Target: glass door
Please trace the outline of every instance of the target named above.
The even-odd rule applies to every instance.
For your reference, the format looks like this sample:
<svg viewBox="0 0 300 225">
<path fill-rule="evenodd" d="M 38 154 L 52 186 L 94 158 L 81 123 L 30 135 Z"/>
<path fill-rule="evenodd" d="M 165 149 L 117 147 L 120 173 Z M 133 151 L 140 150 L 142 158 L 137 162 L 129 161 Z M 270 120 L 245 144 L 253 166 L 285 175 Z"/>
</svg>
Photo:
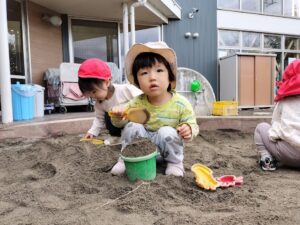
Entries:
<svg viewBox="0 0 300 225">
<path fill-rule="evenodd" d="M 103 60 L 103 61 L 112 62 L 119 66 L 118 41 L 118 24 L 114 23 L 82 20 L 72 19 L 72 31 L 73 47 L 74 63 L 80 63 L 89 58 L 99 58 Z"/>
<path fill-rule="evenodd" d="M 22 27 L 22 6 L 20 2 L 12 0 L 7 0 L 7 8 L 8 30 L 8 38 L 10 65 L 10 71 L 13 84 L 17 81 L 20 81 L 21 83 L 25 83 L 26 79 L 25 75 L 24 62 L 23 42 Z"/>
</svg>

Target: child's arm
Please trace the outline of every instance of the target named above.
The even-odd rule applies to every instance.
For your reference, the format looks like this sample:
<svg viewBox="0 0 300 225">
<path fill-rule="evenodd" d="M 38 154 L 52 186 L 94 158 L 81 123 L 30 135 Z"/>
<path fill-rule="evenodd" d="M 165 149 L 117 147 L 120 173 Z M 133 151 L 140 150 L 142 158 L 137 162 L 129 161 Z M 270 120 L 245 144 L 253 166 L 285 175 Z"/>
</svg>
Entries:
<svg viewBox="0 0 300 225">
<path fill-rule="evenodd" d="M 199 127 L 197 123 L 195 115 L 193 109 L 191 105 L 188 101 L 184 102 L 185 108 L 184 106 L 182 110 L 180 122 L 177 127 L 177 130 L 179 134 L 183 139 L 187 141 L 191 141 L 192 139 L 198 135 L 199 131 Z"/>
<path fill-rule="evenodd" d="M 190 140 L 192 137 L 192 131 L 191 127 L 187 124 L 183 124 L 179 126 L 177 126 L 177 128 L 178 134 L 185 140 Z"/>
<path fill-rule="evenodd" d="M 101 129 L 105 127 L 105 121 L 104 116 L 105 118 L 105 112 L 100 105 L 96 105 L 99 103 L 96 103 L 95 108 L 96 116 L 91 127 L 88 131 L 86 135 L 87 138 L 91 138 L 95 136 L 98 136 L 101 130 Z"/>
<path fill-rule="evenodd" d="M 176 129 L 177 129 L 179 135 L 186 141 L 190 141 L 195 137 L 197 136 L 199 132 L 199 128 L 197 124 L 195 123 L 182 123 L 178 125 Z"/>
<path fill-rule="evenodd" d="M 272 125 L 270 129 L 269 130 L 269 139 L 274 142 L 276 142 L 279 138 L 280 140 L 280 135 L 279 133 L 281 129 L 280 130 L 281 122 L 282 106 L 281 102 L 278 102 L 275 106 L 272 117 Z"/>
</svg>

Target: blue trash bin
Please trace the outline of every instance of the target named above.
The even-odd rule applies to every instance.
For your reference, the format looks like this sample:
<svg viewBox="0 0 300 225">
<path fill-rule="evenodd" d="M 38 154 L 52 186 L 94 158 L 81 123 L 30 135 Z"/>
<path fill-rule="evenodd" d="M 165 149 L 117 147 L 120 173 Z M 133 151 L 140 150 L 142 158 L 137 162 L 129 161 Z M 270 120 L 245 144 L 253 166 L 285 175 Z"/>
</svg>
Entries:
<svg viewBox="0 0 300 225">
<path fill-rule="evenodd" d="M 18 81 L 17 83 L 11 86 L 12 90 L 12 95 L 13 115 L 13 120 L 15 121 L 26 120 L 30 120 L 33 118 L 34 114 L 34 98 L 36 91 L 35 87 L 32 85 L 24 84 L 20 84 Z"/>
</svg>

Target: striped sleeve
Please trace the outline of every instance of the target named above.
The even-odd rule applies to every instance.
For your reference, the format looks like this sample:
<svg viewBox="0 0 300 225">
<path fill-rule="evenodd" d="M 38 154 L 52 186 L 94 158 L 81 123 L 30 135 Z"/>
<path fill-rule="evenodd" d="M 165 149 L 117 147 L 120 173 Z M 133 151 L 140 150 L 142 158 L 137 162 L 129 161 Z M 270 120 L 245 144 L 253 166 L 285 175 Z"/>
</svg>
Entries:
<svg viewBox="0 0 300 225">
<path fill-rule="evenodd" d="M 197 123 L 194 111 L 191 104 L 190 103 L 186 98 L 178 94 L 178 99 L 176 102 L 176 104 L 180 104 L 182 105 L 181 110 L 181 116 L 179 126 L 182 124 L 186 124 L 190 126 L 192 130 L 192 138 L 196 137 L 198 135 L 199 131 L 199 127 Z"/>
</svg>

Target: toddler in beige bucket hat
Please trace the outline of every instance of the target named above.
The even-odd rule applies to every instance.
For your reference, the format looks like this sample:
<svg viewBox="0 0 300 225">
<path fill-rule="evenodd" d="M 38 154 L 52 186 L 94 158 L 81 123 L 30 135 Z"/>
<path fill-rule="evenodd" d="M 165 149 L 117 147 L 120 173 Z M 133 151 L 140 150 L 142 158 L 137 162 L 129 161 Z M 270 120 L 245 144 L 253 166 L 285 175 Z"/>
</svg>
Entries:
<svg viewBox="0 0 300 225">
<path fill-rule="evenodd" d="M 150 42 L 143 44 L 136 44 L 132 46 L 127 55 L 125 61 L 125 67 L 128 80 L 142 90 L 143 94 L 134 98 L 127 104 L 126 108 L 122 108 L 117 106 L 111 110 L 118 113 L 120 117 L 112 119 L 114 126 L 124 127 L 121 138 L 122 140 L 122 150 L 129 144 L 138 137 L 150 139 L 157 147 L 158 156 L 158 160 L 168 163 L 165 171 L 165 175 L 184 176 L 184 168 L 183 164 L 184 152 L 184 141 L 189 141 L 198 134 L 198 127 L 192 106 L 187 99 L 175 91 L 176 83 L 176 76 L 177 64 L 175 51 L 167 46 L 165 42 Z M 150 117 L 146 124 L 140 124 L 122 120 L 124 112 L 131 108 L 144 108 L 150 113 Z M 125 171 L 124 162 L 120 159 L 117 164 L 113 167 L 111 173 L 115 175 L 122 175 Z"/>
</svg>

